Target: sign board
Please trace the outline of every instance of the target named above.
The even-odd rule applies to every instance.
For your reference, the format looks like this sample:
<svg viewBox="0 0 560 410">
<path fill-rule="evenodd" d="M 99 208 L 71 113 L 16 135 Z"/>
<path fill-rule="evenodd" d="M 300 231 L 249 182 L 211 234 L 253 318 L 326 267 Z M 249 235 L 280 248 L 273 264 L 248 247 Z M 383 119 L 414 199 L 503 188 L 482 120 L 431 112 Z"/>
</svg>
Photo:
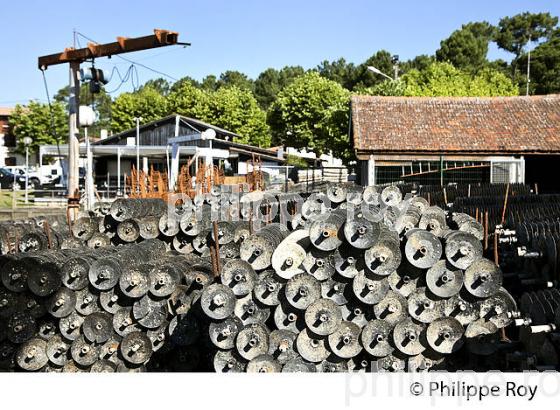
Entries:
<svg viewBox="0 0 560 410">
<path fill-rule="evenodd" d="M 195 133 L 193 134 L 180 136 L 168 138 L 168 144 L 172 145 L 184 142 L 189 142 L 194 141 L 201 140 L 202 134 L 200 133 Z"/>
<path fill-rule="evenodd" d="M 177 144 L 183 142 L 188 142 L 200 140 L 210 140 L 215 139 L 216 135 L 216 131 L 210 128 L 202 132 L 199 132 L 187 135 L 168 138 L 168 144 L 170 145 Z"/>
</svg>

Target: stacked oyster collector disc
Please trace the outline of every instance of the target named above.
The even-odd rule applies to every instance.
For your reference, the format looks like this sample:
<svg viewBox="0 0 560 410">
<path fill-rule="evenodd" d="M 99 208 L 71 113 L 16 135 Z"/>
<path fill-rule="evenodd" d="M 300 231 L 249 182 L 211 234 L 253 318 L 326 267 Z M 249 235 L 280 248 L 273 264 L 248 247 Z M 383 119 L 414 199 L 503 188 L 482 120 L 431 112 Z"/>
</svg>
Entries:
<svg viewBox="0 0 560 410">
<path fill-rule="evenodd" d="M 231 372 L 248 371 L 265 372 L 377 370 L 381 371 L 453 369 L 454 364 L 448 358 L 461 352 L 487 356 L 497 350 L 499 329 L 511 323 L 517 308 L 511 296 L 502 287 L 502 273 L 494 263 L 482 256 L 482 227 L 466 214 L 449 215 L 418 197 L 403 199 L 398 187 L 389 187 L 379 191 L 373 186 L 361 192 L 349 192 L 343 187 L 312 195 L 303 203 L 301 215 L 295 215 L 297 229 L 290 233 L 280 224 L 268 224 L 240 243 L 240 260 L 224 264 L 220 283 L 208 287 L 201 298 L 203 310 L 212 321 L 209 331 L 211 340 L 218 349 L 214 357 L 215 371 Z"/>
</svg>

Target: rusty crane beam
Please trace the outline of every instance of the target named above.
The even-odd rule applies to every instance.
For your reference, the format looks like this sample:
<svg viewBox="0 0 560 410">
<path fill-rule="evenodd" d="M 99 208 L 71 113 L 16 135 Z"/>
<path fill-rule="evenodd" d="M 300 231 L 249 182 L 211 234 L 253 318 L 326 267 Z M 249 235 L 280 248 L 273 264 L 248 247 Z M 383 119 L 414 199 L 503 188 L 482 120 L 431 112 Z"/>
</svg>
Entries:
<svg viewBox="0 0 560 410">
<path fill-rule="evenodd" d="M 78 49 L 70 48 L 66 48 L 63 52 L 39 57 L 38 60 L 38 68 L 44 70 L 51 66 L 66 63 L 79 63 L 90 59 L 102 57 L 108 57 L 119 54 L 173 45 L 191 45 L 188 43 L 182 43 L 178 42 L 179 33 L 171 31 L 159 29 L 155 29 L 153 35 L 133 38 L 121 37 L 117 37 L 117 42 L 108 43 L 104 44 L 88 43 L 87 47 Z"/>
<path fill-rule="evenodd" d="M 49 66 L 69 63 L 71 75 L 70 80 L 69 128 L 68 144 L 69 148 L 68 161 L 68 212 L 69 220 L 73 221 L 77 216 L 80 196 L 79 187 L 79 172 L 78 168 L 79 146 L 78 138 L 79 134 L 79 103 L 80 85 L 78 74 L 81 62 L 98 58 L 173 45 L 191 45 L 187 43 L 178 43 L 179 33 L 167 30 L 155 29 L 153 35 L 134 38 L 118 37 L 116 42 L 101 44 L 93 42 L 88 43 L 87 47 L 78 49 L 72 48 L 66 48 L 63 52 L 38 57 L 38 68 L 44 72 Z"/>
</svg>

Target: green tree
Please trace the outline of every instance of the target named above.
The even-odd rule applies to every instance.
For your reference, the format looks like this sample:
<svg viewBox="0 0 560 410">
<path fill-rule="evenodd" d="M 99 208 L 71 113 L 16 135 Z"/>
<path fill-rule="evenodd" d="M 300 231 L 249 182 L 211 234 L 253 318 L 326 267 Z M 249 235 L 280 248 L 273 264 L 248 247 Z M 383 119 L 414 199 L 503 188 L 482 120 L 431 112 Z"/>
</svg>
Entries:
<svg viewBox="0 0 560 410">
<path fill-rule="evenodd" d="M 266 113 L 259 107 L 255 98 L 249 90 L 242 90 L 235 86 L 222 87 L 215 91 L 207 91 L 197 88 L 186 81 L 181 87 L 170 94 L 168 98 L 169 110 L 175 113 L 204 121 L 240 135 L 236 142 L 245 143 L 266 147 L 270 146 L 270 131 L 266 122 Z"/>
<path fill-rule="evenodd" d="M 218 80 L 216 76 L 214 75 L 207 75 L 202 81 L 200 85 L 200 88 L 206 91 L 213 91 L 217 90 L 218 86 Z"/>
<path fill-rule="evenodd" d="M 346 160 L 351 157 L 351 151 L 348 139 L 348 106 L 350 92 L 337 83 L 322 77 L 316 72 L 309 72 L 296 79 L 279 93 L 277 99 L 269 110 L 269 123 L 272 129 L 275 143 L 298 147 L 304 147 L 312 150 L 319 154 L 330 151 Z"/>
<path fill-rule="evenodd" d="M 155 90 L 161 94 L 161 95 L 166 96 L 168 95 L 171 89 L 171 84 L 166 79 L 162 78 L 158 78 L 156 79 L 151 79 L 149 80 L 140 87 L 139 90 L 149 87 Z"/>
<path fill-rule="evenodd" d="M 283 88 L 292 83 L 294 79 L 304 74 L 305 70 L 300 66 L 287 66 L 279 70 L 270 68 L 262 72 L 257 78 L 254 83 L 254 94 L 260 106 L 265 110 L 269 108 L 276 98 L 278 94 Z"/>
<path fill-rule="evenodd" d="M 501 19 L 498 25 L 498 31 L 496 35 L 496 42 L 499 47 L 516 55 L 511 64 L 512 76 L 515 80 L 518 77 L 517 70 L 523 52 L 528 44 L 533 42 L 537 42 L 542 39 L 547 38 L 551 35 L 555 27 L 558 22 L 558 18 L 550 15 L 550 13 L 532 13 L 526 12 L 510 17 L 505 17 Z"/>
<path fill-rule="evenodd" d="M 200 89 L 201 85 L 201 84 L 190 76 L 185 76 L 175 82 L 170 86 L 169 93 L 174 92 L 181 88 L 184 83 L 189 83 L 194 86 Z"/>
<path fill-rule="evenodd" d="M 500 71 L 490 68 L 484 68 L 473 77 L 471 79 L 469 86 L 469 96 L 515 96 L 519 94 L 519 90 L 518 85 L 511 81 L 511 80 L 507 75 Z"/>
<path fill-rule="evenodd" d="M 532 93 L 541 94 L 560 93 L 560 29 L 556 29 L 550 39 L 537 46 L 531 53 L 531 75 L 530 92 Z M 523 56 L 519 59 L 519 68 L 521 72 L 526 72 L 527 66 L 527 58 Z M 524 84 L 521 84 L 521 88 L 525 88 L 526 81 Z"/>
<path fill-rule="evenodd" d="M 396 81 L 388 79 L 372 87 L 370 87 L 360 90 L 359 94 L 371 95 L 382 96 L 404 96 L 405 90 L 405 83 L 401 80 Z"/>
<path fill-rule="evenodd" d="M 208 100 L 208 115 L 203 119 L 207 122 L 225 129 L 240 135 L 234 142 L 249 144 L 261 147 L 269 147 L 271 142 L 271 137 L 270 130 L 266 121 L 266 114 L 259 106 L 254 96 L 249 90 L 241 89 L 236 86 L 229 86 L 220 88 L 209 96 Z"/>
<path fill-rule="evenodd" d="M 512 82 L 508 77 L 501 72 L 490 68 L 485 68 L 475 75 L 471 73 L 457 69 L 449 63 L 436 62 L 432 64 L 426 69 L 421 71 L 417 70 L 411 70 L 401 78 L 405 86 L 403 94 L 407 96 L 503 96 L 518 95 L 518 90 L 517 85 Z"/>
<path fill-rule="evenodd" d="M 228 70 L 220 75 L 220 77 L 217 83 L 217 88 L 226 87 L 230 87 L 234 86 L 242 90 L 253 91 L 253 82 L 246 74 L 236 71 Z"/>
<path fill-rule="evenodd" d="M 446 61 L 463 70 L 476 71 L 486 65 L 488 49 L 490 41 L 494 38 L 496 29 L 487 22 L 477 22 L 463 25 L 461 29 L 455 31 L 446 39 L 440 42 L 440 47 L 436 52 L 437 61 Z"/>
<path fill-rule="evenodd" d="M 356 80 L 356 67 L 351 63 L 347 63 L 343 57 L 335 61 L 331 62 L 325 60 L 317 66 L 317 70 L 321 76 L 333 81 L 337 82 L 347 89 L 351 90 L 355 84 Z"/>
<path fill-rule="evenodd" d="M 206 120 L 209 116 L 209 93 L 188 82 L 183 82 L 180 87 L 174 90 L 168 97 L 168 108 L 170 112 L 202 120 Z"/>
<path fill-rule="evenodd" d="M 112 107 L 112 131 L 118 132 L 135 127 L 135 117 L 142 117 L 142 123 L 146 123 L 161 118 L 169 113 L 169 106 L 167 98 L 151 87 L 146 87 L 132 93 L 121 93 L 115 100 Z"/>
<path fill-rule="evenodd" d="M 502 59 L 495 59 L 497 60 L 490 61 L 487 63 L 486 68 L 494 69 L 495 70 L 503 73 L 509 76 L 510 76 L 511 71 L 510 70 L 510 66 L 508 62 Z"/>
<path fill-rule="evenodd" d="M 532 13 L 526 12 L 510 17 L 505 17 L 500 20 L 496 37 L 496 41 L 499 47 L 512 53 L 517 57 L 521 55 L 526 45 L 530 42 L 535 42 L 550 35 L 558 22 L 558 18 L 550 15 L 550 13 Z"/>
<path fill-rule="evenodd" d="M 48 104 L 43 104 L 36 101 L 30 101 L 26 106 L 16 105 L 15 109 L 10 118 L 9 123 L 17 142 L 17 151 L 21 153 L 25 152 L 23 141 L 23 137 L 31 137 L 33 141 L 30 147 L 30 152 L 37 152 L 40 146 L 61 143 L 67 139 L 68 133 L 68 116 L 64 104 L 58 101 L 52 102 L 52 113 Z"/>
<path fill-rule="evenodd" d="M 378 74 L 372 72 L 368 70 L 368 66 L 372 66 L 375 67 L 387 75 L 393 77 L 393 71 L 392 54 L 385 50 L 380 50 L 356 68 L 356 76 L 355 83 L 352 89 L 357 90 L 363 89 L 374 86 L 386 80 L 386 78 Z"/>
<path fill-rule="evenodd" d="M 435 57 L 423 54 L 418 56 L 417 56 L 411 60 L 406 61 L 400 64 L 401 73 L 405 73 L 412 69 L 423 70 L 432 64 L 435 60 Z"/>
</svg>

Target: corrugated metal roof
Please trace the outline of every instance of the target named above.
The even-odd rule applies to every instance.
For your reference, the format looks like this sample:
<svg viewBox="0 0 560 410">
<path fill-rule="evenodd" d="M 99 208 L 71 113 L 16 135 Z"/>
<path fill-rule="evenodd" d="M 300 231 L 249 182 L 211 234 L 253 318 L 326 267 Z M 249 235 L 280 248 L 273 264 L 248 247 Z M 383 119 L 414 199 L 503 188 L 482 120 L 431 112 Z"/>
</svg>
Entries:
<svg viewBox="0 0 560 410">
<path fill-rule="evenodd" d="M 210 128 L 214 129 L 219 134 L 233 138 L 238 137 L 240 135 L 193 118 L 174 114 L 156 120 L 152 121 L 148 123 L 140 125 L 140 132 L 158 127 L 165 124 L 175 123 L 177 116 L 179 118 L 190 126 L 195 128 L 200 127 L 200 131 Z M 135 127 L 121 132 L 99 141 L 95 144 L 104 145 L 113 143 L 116 141 L 125 139 L 136 135 L 136 129 Z"/>
</svg>

